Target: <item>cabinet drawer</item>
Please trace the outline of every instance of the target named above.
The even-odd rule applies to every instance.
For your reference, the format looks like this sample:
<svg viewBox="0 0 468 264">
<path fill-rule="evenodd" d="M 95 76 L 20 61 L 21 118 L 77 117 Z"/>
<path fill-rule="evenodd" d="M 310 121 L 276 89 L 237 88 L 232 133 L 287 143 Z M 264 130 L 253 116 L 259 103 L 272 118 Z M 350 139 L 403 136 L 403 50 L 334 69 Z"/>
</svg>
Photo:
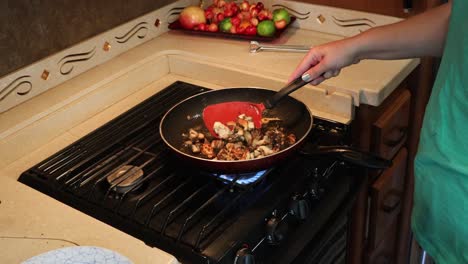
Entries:
<svg viewBox="0 0 468 264">
<path fill-rule="evenodd" d="M 368 254 L 366 264 L 391 264 L 395 263 L 394 259 L 395 259 L 396 242 L 397 236 L 398 222 L 396 218 L 391 224 L 385 234 L 385 236 L 382 241 L 378 244 L 376 248 L 369 253 Z"/>
<path fill-rule="evenodd" d="M 402 148 L 394 159 L 392 167 L 384 171 L 376 181 L 372 185 L 370 191 L 370 195 L 369 228 L 368 238 L 369 248 L 372 249 L 382 240 L 392 222 L 396 220 L 399 214 L 401 205 L 404 185 L 404 179 L 406 174 L 407 156 L 407 152 L 406 148 Z"/>
<path fill-rule="evenodd" d="M 373 143 L 375 152 L 385 158 L 392 159 L 405 142 L 407 137 L 410 111 L 410 101 L 411 95 L 409 91 L 405 89 L 397 96 L 392 104 L 382 114 L 373 125 L 374 142 Z"/>
</svg>

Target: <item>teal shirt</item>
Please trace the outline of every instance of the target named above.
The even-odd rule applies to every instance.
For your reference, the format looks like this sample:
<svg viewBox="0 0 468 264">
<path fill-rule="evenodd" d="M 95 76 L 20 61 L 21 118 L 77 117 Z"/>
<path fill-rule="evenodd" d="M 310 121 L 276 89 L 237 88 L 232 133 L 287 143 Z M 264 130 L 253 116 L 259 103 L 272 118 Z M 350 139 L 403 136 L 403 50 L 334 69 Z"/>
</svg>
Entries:
<svg viewBox="0 0 468 264">
<path fill-rule="evenodd" d="M 418 151 L 415 162 L 415 179 L 414 202 L 412 217 L 412 227 L 416 240 L 435 260 L 437 264 L 451 263 L 468 263 L 468 0 L 453 0 L 452 9 L 444 52 L 439 70 L 426 111 L 423 123 Z"/>
</svg>

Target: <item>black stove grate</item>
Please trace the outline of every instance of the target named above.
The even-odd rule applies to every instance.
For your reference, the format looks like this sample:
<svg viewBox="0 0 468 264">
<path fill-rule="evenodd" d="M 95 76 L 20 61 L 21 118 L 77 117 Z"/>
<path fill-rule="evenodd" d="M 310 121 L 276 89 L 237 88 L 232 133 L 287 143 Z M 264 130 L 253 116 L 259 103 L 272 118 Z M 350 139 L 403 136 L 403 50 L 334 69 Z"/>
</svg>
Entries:
<svg viewBox="0 0 468 264">
<path fill-rule="evenodd" d="M 245 183 L 247 175 L 211 175 L 186 167 L 173 157 L 165 146 L 159 134 L 159 122 L 168 109 L 184 99 L 208 89 L 181 82 L 176 82 L 123 114 L 25 172 L 20 176 L 19 181 L 35 188 L 98 219 L 141 239 L 151 246 L 156 246 L 191 262 L 208 263 L 218 260 L 238 245 L 229 244 L 229 241 L 256 226 L 263 225 L 264 213 L 272 210 L 281 201 L 287 201 L 291 193 L 284 190 L 286 185 L 290 189 L 301 190 L 305 178 L 314 173 L 318 175 L 317 168 L 323 168 L 323 175 L 328 175 L 336 162 L 332 163 L 308 161 L 306 167 L 303 160 L 294 156 L 286 165 L 267 170 L 258 175 L 259 181 Z M 252 222 L 247 225 L 242 224 L 246 215 L 255 216 L 260 222 Z M 247 214 L 247 210 L 257 201 L 262 201 L 261 206 Z M 231 232 L 226 232 L 235 221 L 240 228 Z M 326 138 L 312 135 L 310 141 Z M 314 133 L 319 133 L 320 123 L 319 121 Z M 277 177 L 286 174 L 291 176 L 285 177 Z M 307 167 L 315 170 L 307 172 Z"/>
<path fill-rule="evenodd" d="M 178 82 L 144 102 L 136 108 L 113 120 L 69 147 L 40 163 L 26 173 L 56 186 L 60 190 L 103 207 L 120 215 L 137 221 L 143 226 L 198 249 L 213 229 L 225 218 L 233 214 L 241 198 L 248 194 L 232 191 L 237 180 L 225 185 L 213 181 L 207 176 L 179 168 L 165 147 L 158 132 L 159 121 L 168 109 L 179 101 L 207 89 Z M 142 170 L 142 175 L 137 183 L 118 190 L 119 185 L 131 176 L 128 171 Z M 120 177 L 113 180 L 107 178 L 126 165 Z M 20 181 L 27 180 L 21 176 Z"/>
</svg>

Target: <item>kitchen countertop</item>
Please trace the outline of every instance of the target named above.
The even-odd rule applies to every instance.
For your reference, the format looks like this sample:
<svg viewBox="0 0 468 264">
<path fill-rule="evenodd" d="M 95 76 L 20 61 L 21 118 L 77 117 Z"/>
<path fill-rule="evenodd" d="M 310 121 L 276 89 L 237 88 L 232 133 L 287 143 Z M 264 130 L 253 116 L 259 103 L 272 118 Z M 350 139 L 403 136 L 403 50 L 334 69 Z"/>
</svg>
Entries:
<svg viewBox="0 0 468 264">
<path fill-rule="evenodd" d="M 255 86 L 279 89 L 304 54 L 263 52 L 256 54 L 248 53 L 248 42 L 244 41 L 199 37 L 173 32 L 169 32 L 143 44 L 48 91 L 1 114 L 0 119 L 0 185 L 2 189 L 0 196 L 0 260 L 4 263 L 16 263 L 46 251 L 75 244 L 105 247 L 116 251 L 137 263 L 178 263 L 174 257 L 158 249 L 148 247 L 141 241 L 59 202 L 16 181 L 20 173 L 90 132 L 175 81 L 181 80 L 216 89 L 228 86 Z M 315 112 L 321 114 L 321 109 L 332 106 L 337 112 L 331 116 L 346 121 L 352 117 L 352 108 L 362 103 L 379 105 L 417 65 L 419 60 L 401 60 L 397 61 L 364 61 L 343 70 L 339 77 L 328 80 L 318 87 L 309 86 L 295 96 L 308 101 Z M 341 38 L 333 35 L 291 28 L 276 44 L 315 45 Z M 351 116 L 340 116 L 341 112 L 351 111 Z M 322 98 L 319 103 L 313 98 Z M 331 114 L 323 111 L 323 115 Z"/>
<path fill-rule="evenodd" d="M 175 257 L 156 248 L 149 247 L 139 240 L 70 207 L 17 181 L 17 179 L 21 173 L 51 155 L 98 127 L 103 123 L 117 116 L 156 92 L 159 88 L 164 87 L 177 80 L 182 80 L 209 87 L 216 88 L 212 85 L 180 76 L 168 75 L 136 92 L 131 96 L 119 101 L 93 117 L 56 137 L 49 142 L 0 170 L 0 263 L 18 263 L 36 255 L 59 248 L 77 245 L 84 246 L 97 246 L 113 250 L 125 256 L 135 263 L 173 264 L 178 263 Z M 0 150 L 4 153 L 4 147 Z"/>
</svg>

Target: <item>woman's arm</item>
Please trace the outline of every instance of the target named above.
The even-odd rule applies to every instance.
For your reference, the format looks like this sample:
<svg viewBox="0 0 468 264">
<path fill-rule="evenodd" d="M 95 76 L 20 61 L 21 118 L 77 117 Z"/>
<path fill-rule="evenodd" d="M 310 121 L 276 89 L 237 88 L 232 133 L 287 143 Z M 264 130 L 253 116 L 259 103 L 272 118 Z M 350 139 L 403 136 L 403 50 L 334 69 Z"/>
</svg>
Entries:
<svg viewBox="0 0 468 264">
<path fill-rule="evenodd" d="M 441 56 L 442 54 L 448 27 L 448 23 L 451 11 L 451 2 L 432 9 L 426 12 L 403 21 L 389 25 L 377 27 L 366 31 L 356 36 L 318 46 L 311 49 L 289 78 L 290 81 L 303 74 L 308 73 L 313 85 L 317 85 L 324 80 L 338 75 L 342 68 L 358 62 L 363 59 L 400 59 L 413 57 L 432 56 Z"/>
<path fill-rule="evenodd" d="M 355 38 L 355 45 L 360 47 L 357 55 L 359 59 L 399 59 L 412 57 L 433 56 L 440 57 L 442 54 L 446 36 L 451 9 L 451 2 L 432 9 L 424 13 L 394 24 L 384 26 L 371 29 L 361 34 Z"/>
</svg>

